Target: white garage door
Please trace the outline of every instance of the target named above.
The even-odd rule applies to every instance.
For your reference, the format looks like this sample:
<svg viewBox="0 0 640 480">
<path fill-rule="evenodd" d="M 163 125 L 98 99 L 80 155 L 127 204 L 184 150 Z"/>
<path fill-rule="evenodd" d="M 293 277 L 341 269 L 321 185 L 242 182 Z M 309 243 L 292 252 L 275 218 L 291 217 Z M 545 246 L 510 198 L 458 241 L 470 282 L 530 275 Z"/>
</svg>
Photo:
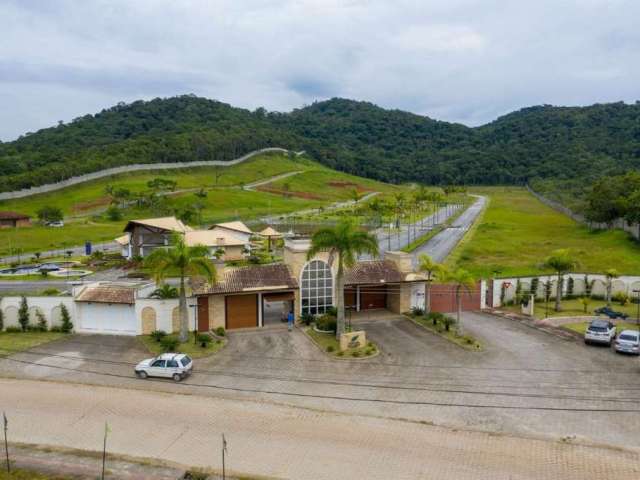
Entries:
<svg viewBox="0 0 640 480">
<path fill-rule="evenodd" d="M 80 307 L 80 331 L 89 333 L 119 334 L 124 335 L 136 335 L 138 330 L 134 306 L 127 305 L 113 304 L 83 303 Z"/>
</svg>

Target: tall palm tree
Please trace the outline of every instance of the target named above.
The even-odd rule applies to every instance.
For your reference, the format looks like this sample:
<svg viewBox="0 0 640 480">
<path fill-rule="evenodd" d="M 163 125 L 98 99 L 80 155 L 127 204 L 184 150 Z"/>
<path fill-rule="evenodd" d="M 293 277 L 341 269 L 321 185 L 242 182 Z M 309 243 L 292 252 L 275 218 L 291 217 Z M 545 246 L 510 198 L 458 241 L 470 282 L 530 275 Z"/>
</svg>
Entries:
<svg viewBox="0 0 640 480">
<path fill-rule="evenodd" d="M 199 245 L 191 247 L 186 245 L 182 235 L 173 235 L 170 248 L 159 248 L 153 251 L 145 260 L 144 265 L 151 269 L 155 280 L 160 284 L 168 275 L 177 273 L 180 279 L 179 291 L 180 341 L 185 343 L 188 339 L 188 312 L 186 296 L 185 280 L 197 277 L 205 277 L 211 284 L 215 279 L 215 267 L 207 257 L 209 252 L 205 246 Z"/>
<path fill-rule="evenodd" d="M 355 265 L 357 256 L 361 254 L 368 254 L 372 256 L 377 256 L 379 252 L 377 240 L 374 236 L 357 228 L 351 221 L 343 220 L 334 227 L 320 229 L 312 236 L 310 249 L 307 254 L 308 261 L 320 252 L 329 252 L 330 257 L 337 257 L 338 265 L 336 277 L 336 299 L 337 321 L 336 335 L 338 339 L 345 330 L 344 287 L 344 270 Z"/>
<path fill-rule="evenodd" d="M 605 272 L 606 280 L 606 299 L 607 305 L 610 305 L 612 297 L 612 285 L 614 279 L 619 277 L 619 272 L 615 269 L 610 269 Z"/>
<path fill-rule="evenodd" d="M 463 333 L 463 326 L 461 317 L 462 305 L 462 297 L 465 292 L 470 295 L 476 284 L 475 278 L 467 271 L 463 269 L 458 269 L 454 271 L 446 272 L 442 274 L 446 282 L 454 285 L 455 296 L 456 300 L 456 318 L 458 327 L 458 331 L 461 336 Z"/>
<path fill-rule="evenodd" d="M 418 266 L 418 271 L 425 273 L 427 276 L 425 296 L 425 312 L 426 314 L 430 313 L 431 307 L 431 284 L 436 276 L 441 276 L 445 272 L 444 265 L 434 262 L 431 257 L 425 254 L 421 254 L 418 258 L 419 263 Z"/>
<path fill-rule="evenodd" d="M 555 303 L 555 311 L 559 312 L 561 309 L 561 303 L 563 287 L 563 279 L 564 275 L 577 267 L 578 263 L 571 255 L 569 249 L 560 249 L 552 252 L 551 256 L 547 257 L 543 265 L 557 273 L 557 285 Z"/>
</svg>

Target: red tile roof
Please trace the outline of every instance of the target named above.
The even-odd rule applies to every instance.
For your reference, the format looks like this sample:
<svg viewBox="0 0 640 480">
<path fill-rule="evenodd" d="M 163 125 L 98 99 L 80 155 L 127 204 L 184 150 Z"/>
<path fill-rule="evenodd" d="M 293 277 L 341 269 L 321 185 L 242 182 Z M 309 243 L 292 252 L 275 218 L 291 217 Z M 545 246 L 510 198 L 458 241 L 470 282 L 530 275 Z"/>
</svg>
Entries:
<svg viewBox="0 0 640 480">
<path fill-rule="evenodd" d="M 374 260 L 372 261 L 365 261 L 359 262 L 352 268 L 347 271 L 345 277 L 345 284 L 349 285 L 364 284 L 395 283 L 405 281 L 405 275 L 399 271 L 395 263 L 388 260 Z"/>
<path fill-rule="evenodd" d="M 22 214 L 17 212 L 9 211 L 0 211 L 0 220 L 15 220 L 28 219 L 31 217 L 28 215 Z"/>
<path fill-rule="evenodd" d="M 79 302 L 105 303 L 118 304 L 135 304 L 135 288 L 116 286 L 97 286 L 95 287 L 88 287 L 80 293 L 76 300 Z"/>
<path fill-rule="evenodd" d="M 288 266 L 281 263 L 275 263 L 275 264 L 240 267 L 226 269 L 223 274 L 223 278 L 212 286 L 208 285 L 199 286 L 194 289 L 197 295 L 209 294 L 232 293 L 251 291 L 281 289 L 293 289 L 298 288 L 298 282 L 292 275 Z"/>
</svg>

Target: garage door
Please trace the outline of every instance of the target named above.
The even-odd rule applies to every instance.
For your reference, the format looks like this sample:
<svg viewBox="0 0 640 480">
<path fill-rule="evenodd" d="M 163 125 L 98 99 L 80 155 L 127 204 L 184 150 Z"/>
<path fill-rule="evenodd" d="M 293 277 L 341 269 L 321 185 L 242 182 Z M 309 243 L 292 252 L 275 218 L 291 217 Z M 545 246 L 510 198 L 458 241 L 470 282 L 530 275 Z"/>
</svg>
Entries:
<svg viewBox="0 0 640 480">
<path fill-rule="evenodd" d="M 80 314 L 80 328 L 82 332 L 113 334 L 132 335 L 136 335 L 138 331 L 134 306 L 127 305 L 86 303 L 79 306 Z"/>
<path fill-rule="evenodd" d="M 226 307 L 226 329 L 232 329 L 258 327 L 258 303 L 256 294 L 248 295 L 234 295 L 225 297 Z"/>
<path fill-rule="evenodd" d="M 360 286 L 361 296 L 360 306 L 361 310 L 372 309 L 379 309 L 386 308 L 386 286 Z"/>
<path fill-rule="evenodd" d="M 356 291 L 356 287 L 345 286 L 344 293 L 344 304 L 346 308 L 354 308 L 357 306 Z"/>
</svg>

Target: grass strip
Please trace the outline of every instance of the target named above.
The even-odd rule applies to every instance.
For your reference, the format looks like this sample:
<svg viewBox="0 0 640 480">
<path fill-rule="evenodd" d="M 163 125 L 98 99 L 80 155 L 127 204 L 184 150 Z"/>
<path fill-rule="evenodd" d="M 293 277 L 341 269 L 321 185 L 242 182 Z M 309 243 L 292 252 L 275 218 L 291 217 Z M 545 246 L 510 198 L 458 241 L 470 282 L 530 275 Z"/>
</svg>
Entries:
<svg viewBox="0 0 640 480">
<path fill-rule="evenodd" d="M 459 335 L 455 327 L 449 330 L 446 330 L 445 326 L 438 322 L 434 326 L 432 320 L 422 316 L 406 316 L 412 321 L 421 327 L 445 339 L 454 344 L 471 351 L 482 351 L 483 349 L 482 344 L 471 335 Z"/>
<path fill-rule="evenodd" d="M 180 343 L 176 349 L 176 353 L 181 353 L 186 354 L 193 358 L 200 358 L 212 356 L 222 349 L 226 344 L 226 339 L 215 339 L 205 347 L 203 347 L 198 343 L 194 343 L 194 333 L 190 332 L 188 341 L 184 343 Z M 158 355 L 164 352 L 162 345 L 149 335 L 142 335 L 137 337 L 138 339 L 147 350 L 154 355 Z"/>
<path fill-rule="evenodd" d="M 312 326 L 302 330 L 310 337 L 310 338 L 322 351 L 331 356 L 337 358 L 369 358 L 374 356 L 379 352 L 377 347 L 373 342 L 368 341 L 366 346 L 354 349 L 349 349 L 345 351 L 340 351 L 339 343 L 334 333 L 328 334 L 315 331 Z"/>
</svg>

